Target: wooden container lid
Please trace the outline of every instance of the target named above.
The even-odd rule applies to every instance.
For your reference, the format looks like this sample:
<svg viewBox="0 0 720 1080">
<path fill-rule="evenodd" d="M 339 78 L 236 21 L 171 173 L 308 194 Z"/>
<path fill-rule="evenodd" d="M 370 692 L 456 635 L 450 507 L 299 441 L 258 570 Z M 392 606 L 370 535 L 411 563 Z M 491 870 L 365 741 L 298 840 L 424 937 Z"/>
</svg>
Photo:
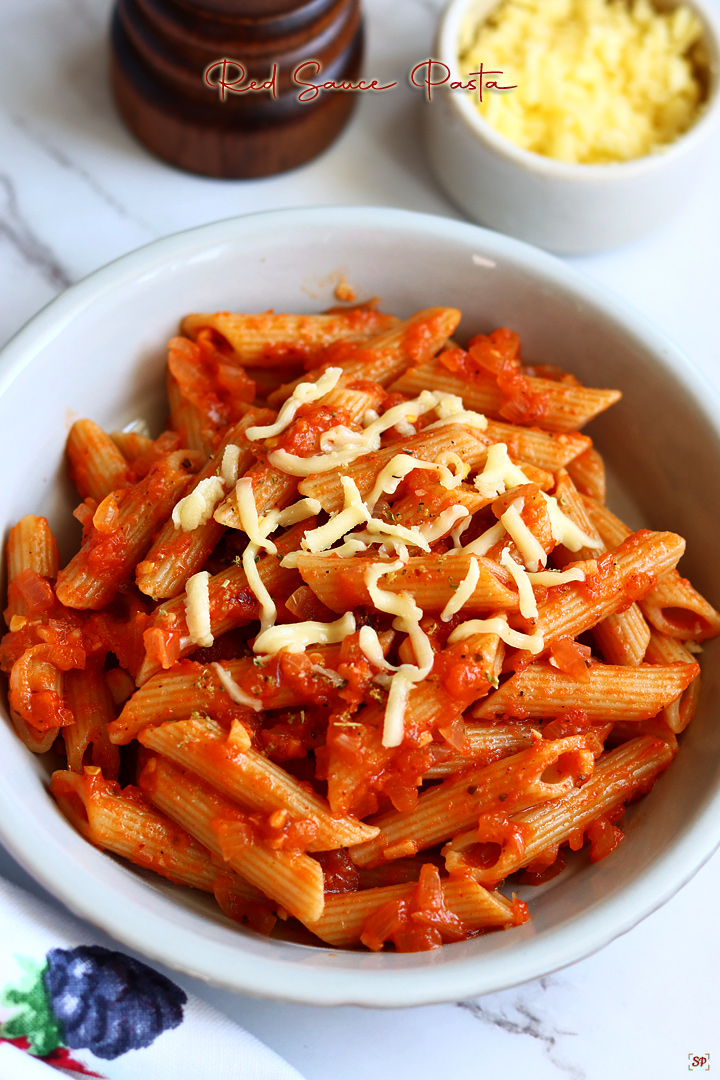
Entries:
<svg viewBox="0 0 720 1080">
<path fill-rule="evenodd" d="M 131 131 L 148 149 L 172 164 L 189 171 L 220 178 L 254 178 L 273 174 L 298 166 L 320 153 L 337 137 L 350 116 L 358 93 L 324 90 L 311 102 L 298 101 L 300 90 L 291 75 L 302 62 L 316 59 L 322 66 L 320 73 L 310 67 L 301 77 L 309 82 L 358 82 L 364 48 L 360 0 L 117 0 L 112 19 L 112 87 L 120 114 Z M 241 64 L 247 81 L 268 82 L 275 64 L 275 98 L 269 90 L 227 94 L 225 100 L 205 81 L 205 70 L 224 58 Z"/>
</svg>

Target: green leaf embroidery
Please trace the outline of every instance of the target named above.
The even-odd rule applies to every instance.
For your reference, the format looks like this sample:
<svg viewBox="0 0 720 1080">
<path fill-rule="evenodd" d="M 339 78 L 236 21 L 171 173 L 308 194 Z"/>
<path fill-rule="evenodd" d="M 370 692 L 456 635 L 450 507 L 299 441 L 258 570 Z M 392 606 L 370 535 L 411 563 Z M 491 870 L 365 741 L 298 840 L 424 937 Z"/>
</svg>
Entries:
<svg viewBox="0 0 720 1080">
<path fill-rule="evenodd" d="M 4 1038 L 13 1039 L 24 1037 L 28 1040 L 30 1053 L 40 1057 L 46 1056 L 64 1043 L 60 1026 L 53 1013 L 46 992 L 43 978 L 47 965 L 46 959 L 40 962 L 24 957 L 16 957 L 24 972 L 24 977 L 17 987 L 8 987 L 0 993 L 0 1003 L 7 1006 L 19 1005 L 19 1011 L 8 1020 L 0 1025 L 0 1033 Z"/>
</svg>

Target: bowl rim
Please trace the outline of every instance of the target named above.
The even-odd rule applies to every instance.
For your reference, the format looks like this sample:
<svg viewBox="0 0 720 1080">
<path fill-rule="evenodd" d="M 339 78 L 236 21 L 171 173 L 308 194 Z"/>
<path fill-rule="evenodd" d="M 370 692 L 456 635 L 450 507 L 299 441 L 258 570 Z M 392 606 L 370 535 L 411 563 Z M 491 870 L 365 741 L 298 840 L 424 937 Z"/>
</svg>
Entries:
<svg viewBox="0 0 720 1080">
<path fill-rule="evenodd" d="M 720 120 L 720 14 L 705 0 L 677 0 L 696 10 L 703 24 L 704 37 L 709 53 L 708 73 L 710 78 L 708 95 L 697 120 L 671 143 L 649 154 L 625 161 L 604 163 L 581 163 L 560 161 L 520 147 L 495 130 L 484 118 L 472 102 L 469 92 L 452 91 L 444 87 L 440 88 L 454 111 L 476 140 L 490 148 L 499 156 L 539 178 L 592 186 L 635 179 L 644 176 L 693 152 L 712 132 L 713 128 Z M 465 13 L 476 0 L 450 0 L 442 14 L 435 37 L 437 58 L 455 72 L 458 62 L 458 40 Z M 501 1 L 495 0 L 494 7 Z"/>
<path fill-rule="evenodd" d="M 506 989 L 540 977 L 587 957 L 626 932 L 670 899 L 706 862 L 719 844 L 720 787 L 707 796 L 680 838 L 634 882 L 601 903 L 602 918 L 594 917 L 594 905 L 539 939 L 526 940 L 521 948 L 483 958 L 452 959 L 444 948 L 442 964 L 427 964 L 391 954 L 382 954 L 382 965 L 368 970 L 342 970 L 342 957 L 364 955 L 322 948 L 295 946 L 324 959 L 323 965 L 291 963 L 240 937 L 237 951 L 201 932 L 209 924 L 200 916 L 190 915 L 198 924 L 173 937 L 175 903 L 160 896 L 150 909 L 121 895 L 112 885 L 113 872 L 97 874 L 86 843 L 61 819 L 75 842 L 62 849 L 52 838 L 43 807 L 21 816 L 5 785 L 0 785 L 0 837 L 14 857 L 35 879 L 76 914 L 149 959 L 232 990 L 255 996 L 301 1004 L 403 1007 L 457 1000 Z M 720 440 L 720 394 L 673 342 L 623 300 L 552 255 L 513 238 L 465 222 L 398 209 L 369 207 L 319 207 L 266 211 L 199 226 L 152 242 L 101 267 L 44 307 L 8 343 L 0 355 L 0 397 L 45 345 L 96 301 L 126 283 L 148 280 L 174 262 L 213 253 L 256 233 L 284 235 L 298 227 L 313 236 L 321 227 L 349 228 L 361 236 L 365 227 L 437 240 L 479 243 L 484 253 L 516 263 L 617 322 L 625 334 L 641 342 L 674 379 L 683 386 Z M 32 762 L 25 748 L 9 729 L 0 736 L 7 745 L 7 764 L 28 771 Z M 91 856 L 106 857 L 90 847 Z M 60 814 L 48 801 L 47 810 Z"/>
</svg>

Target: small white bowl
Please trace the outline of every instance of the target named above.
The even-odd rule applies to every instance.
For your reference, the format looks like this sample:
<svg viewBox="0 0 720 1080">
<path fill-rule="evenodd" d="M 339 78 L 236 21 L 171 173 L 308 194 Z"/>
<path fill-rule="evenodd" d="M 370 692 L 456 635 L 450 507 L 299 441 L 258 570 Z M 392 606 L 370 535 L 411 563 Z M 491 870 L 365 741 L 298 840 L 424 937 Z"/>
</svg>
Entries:
<svg viewBox="0 0 720 1080">
<path fill-rule="evenodd" d="M 425 134 L 429 160 L 437 178 L 451 199 L 474 221 L 562 254 L 585 254 L 617 247 L 643 236 L 672 215 L 687 197 L 700 173 L 720 116 L 720 24 L 716 13 L 706 0 L 684 0 L 697 14 L 704 27 L 703 41 L 708 61 L 707 101 L 697 122 L 665 150 L 630 161 L 604 165 L 565 163 L 519 148 L 493 129 L 481 116 L 470 93 L 440 88 L 432 92 L 432 101 L 424 103 Z M 454 79 L 460 79 L 457 42 L 468 17 L 480 23 L 500 0 L 450 0 L 439 23 L 434 57 L 448 66 Z"/>
<path fill-rule="evenodd" d="M 688 538 L 688 554 L 680 567 L 716 604 L 720 598 L 719 515 L 712 493 L 720 490 L 720 403 L 712 390 L 672 344 L 618 300 L 544 252 L 465 223 L 389 209 L 333 207 L 261 214 L 213 224 L 161 240 L 100 270 L 50 304 L 7 347 L 0 361 L 0 448 L 6 467 L 0 492 L 0 519 L 7 527 L 27 512 L 47 515 L 68 557 L 79 531 L 69 512 L 77 499 L 65 477 L 64 444 L 69 421 L 82 414 L 113 430 L 141 415 L 160 423 L 167 341 L 185 313 L 195 310 L 318 311 L 334 303 L 332 288 L 342 276 L 356 287 L 359 298 L 380 295 L 384 309 L 403 315 L 435 303 L 462 308 L 461 337 L 506 324 L 520 332 L 526 359 L 562 365 L 588 384 L 622 388 L 624 399 L 590 428 L 614 473 L 622 476 L 634 523 L 678 530 Z M 253 935 L 227 920 L 210 898 L 129 866 L 87 844 L 63 818 L 46 790 L 51 761 L 33 758 L 0 716 L 0 837 L 20 863 L 72 910 L 146 956 L 241 992 L 302 1003 L 403 1006 L 455 1000 L 515 985 L 577 961 L 629 929 L 671 896 L 710 855 L 720 839 L 720 727 L 716 716 L 720 690 L 720 643 L 709 643 L 704 659 L 703 694 L 697 717 L 682 738 L 682 752 L 648 797 L 628 811 L 626 840 L 611 857 L 593 866 L 573 866 L 539 889 L 522 889 L 533 918 L 524 926 L 418 955 L 371 954 L 302 945 Z"/>
</svg>

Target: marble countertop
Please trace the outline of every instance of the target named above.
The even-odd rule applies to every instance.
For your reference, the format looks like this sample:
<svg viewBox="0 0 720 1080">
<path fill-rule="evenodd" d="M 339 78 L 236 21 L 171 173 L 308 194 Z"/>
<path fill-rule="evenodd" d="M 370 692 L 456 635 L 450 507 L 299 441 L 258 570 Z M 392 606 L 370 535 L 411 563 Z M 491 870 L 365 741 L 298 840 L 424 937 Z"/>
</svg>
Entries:
<svg viewBox="0 0 720 1080">
<path fill-rule="evenodd" d="M 441 0 L 366 0 L 369 76 L 400 83 L 392 93 L 363 95 L 354 120 L 330 150 L 309 165 L 283 176 L 255 182 L 219 182 L 182 174 L 155 160 L 136 144 L 119 123 L 108 92 L 106 43 L 109 0 L 3 0 L 0 16 L 0 345 L 56 294 L 102 264 L 156 238 L 190 226 L 245 212 L 299 205 L 374 204 L 459 216 L 435 185 L 421 152 L 419 97 L 403 80 L 412 66 L 428 56 Z M 720 1068 L 717 901 L 720 891 L 720 854 L 716 854 L 687 886 L 661 910 L 595 956 L 537 982 L 472 1001 L 393 1012 L 348 1008 L 332 1010 L 269 1003 L 195 984 L 194 990 L 278 1051 L 311 1080 L 365 1080 L 366 1076 L 430 1079 L 449 1071 L 455 1080 L 532 1075 L 535 1080 L 632 1077 L 668 1080 L 685 1075 L 692 1055 L 710 1055 L 710 1067 Z M 720 390 L 718 290 L 720 139 L 694 193 L 673 220 L 646 239 L 609 254 L 567 260 L 580 271 L 616 291 L 670 335 Z M 40 891 L 1 849 L 0 874 Z"/>
</svg>

